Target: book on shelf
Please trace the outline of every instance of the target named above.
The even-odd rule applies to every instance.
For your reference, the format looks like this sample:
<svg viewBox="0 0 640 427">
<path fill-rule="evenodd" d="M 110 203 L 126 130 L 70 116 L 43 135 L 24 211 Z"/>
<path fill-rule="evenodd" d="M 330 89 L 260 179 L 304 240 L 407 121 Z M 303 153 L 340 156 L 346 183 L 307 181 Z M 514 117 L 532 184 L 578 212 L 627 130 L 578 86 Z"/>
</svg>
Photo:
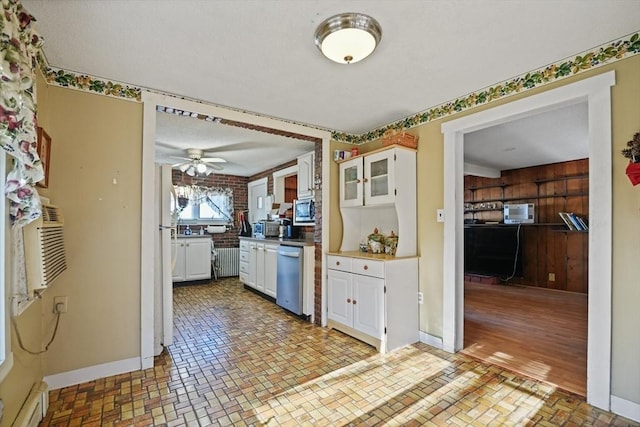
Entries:
<svg viewBox="0 0 640 427">
<path fill-rule="evenodd" d="M 559 212 L 559 215 L 564 222 L 570 230 L 577 231 L 586 231 L 589 229 L 587 223 L 580 217 L 571 212 Z"/>
</svg>

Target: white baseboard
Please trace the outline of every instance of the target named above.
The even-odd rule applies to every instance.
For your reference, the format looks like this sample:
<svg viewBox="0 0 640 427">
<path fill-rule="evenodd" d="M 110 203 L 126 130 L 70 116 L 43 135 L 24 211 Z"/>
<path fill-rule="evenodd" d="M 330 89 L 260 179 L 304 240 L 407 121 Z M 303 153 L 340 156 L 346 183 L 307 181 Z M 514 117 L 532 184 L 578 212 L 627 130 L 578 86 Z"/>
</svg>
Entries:
<svg viewBox="0 0 640 427">
<path fill-rule="evenodd" d="M 611 396 L 611 406 L 610 410 L 614 413 L 630 419 L 637 422 L 640 422 L 640 404 L 612 395 Z"/>
<path fill-rule="evenodd" d="M 132 358 L 93 366 L 52 375 L 44 377 L 44 381 L 49 385 L 50 390 L 54 390 L 90 381 L 97 379 L 129 372 L 141 369 L 141 362 L 139 357 Z"/>
<path fill-rule="evenodd" d="M 431 346 L 439 349 L 443 349 L 443 342 L 442 338 L 434 336 L 424 332 L 420 331 L 419 334 L 420 342 L 424 343 Z"/>
</svg>

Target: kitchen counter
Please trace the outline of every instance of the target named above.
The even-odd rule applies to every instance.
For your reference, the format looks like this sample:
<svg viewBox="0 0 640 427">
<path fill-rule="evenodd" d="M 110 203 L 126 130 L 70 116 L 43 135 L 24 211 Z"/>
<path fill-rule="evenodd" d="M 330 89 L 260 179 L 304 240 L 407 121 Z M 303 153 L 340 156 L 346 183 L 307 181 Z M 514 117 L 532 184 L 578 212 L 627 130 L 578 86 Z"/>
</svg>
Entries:
<svg viewBox="0 0 640 427">
<path fill-rule="evenodd" d="M 308 246 L 315 246 L 313 240 L 305 239 L 280 239 L 276 237 L 255 238 L 253 237 L 242 237 L 242 236 L 238 239 L 243 240 L 262 242 L 269 242 L 276 243 L 284 245 L 293 246 L 303 247 Z"/>
<path fill-rule="evenodd" d="M 210 240 L 211 236 L 208 234 L 200 235 L 196 233 L 197 234 L 186 235 L 182 234 L 178 234 L 177 237 L 178 238 L 186 238 L 190 239 L 195 238 L 209 238 Z"/>
</svg>

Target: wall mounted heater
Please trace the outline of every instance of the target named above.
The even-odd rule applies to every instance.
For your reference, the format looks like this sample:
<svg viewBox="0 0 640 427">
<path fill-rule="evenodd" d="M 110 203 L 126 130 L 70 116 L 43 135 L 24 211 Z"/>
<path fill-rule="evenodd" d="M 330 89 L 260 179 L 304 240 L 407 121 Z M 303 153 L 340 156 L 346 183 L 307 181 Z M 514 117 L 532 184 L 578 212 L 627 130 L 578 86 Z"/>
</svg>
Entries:
<svg viewBox="0 0 640 427">
<path fill-rule="evenodd" d="M 31 295 L 47 288 L 66 268 L 66 260 L 64 248 L 63 227 L 63 218 L 59 208 L 52 205 L 42 205 L 42 216 L 23 228 L 27 281 L 28 290 Z"/>
</svg>

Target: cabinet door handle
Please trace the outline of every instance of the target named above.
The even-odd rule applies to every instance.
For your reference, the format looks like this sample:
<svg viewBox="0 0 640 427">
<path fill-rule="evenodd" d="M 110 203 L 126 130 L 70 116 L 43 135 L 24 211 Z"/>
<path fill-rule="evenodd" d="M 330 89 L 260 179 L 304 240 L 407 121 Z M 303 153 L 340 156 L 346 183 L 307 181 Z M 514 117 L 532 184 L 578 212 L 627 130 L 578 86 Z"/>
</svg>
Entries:
<svg viewBox="0 0 640 427">
<path fill-rule="evenodd" d="M 366 265 L 364 265 L 363 269 L 366 270 L 368 270 L 368 266 Z"/>
<path fill-rule="evenodd" d="M 368 182 L 368 178 L 364 178 L 363 181 L 364 183 Z"/>
<path fill-rule="evenodd" d="M 360 184 L 358 183 L 361 183 L 361 181 L 362 180 L 358 179 L 357 178 L 356 183 Z"/>
<path fill-rule="evenodd" d="M 351 303 L 351 299 L 349 298 L 347 298 L 347 303 Z"/>
<path fill-rule="evenodd" d="M 356 300 L 354 300 L 351 302 L 355 305 L 356 304 Z"/>
<path fill-rule="evenodd" d="M 340 262 L 338 261 L 336 261 L 336 266 L 339 266 L 340 264 Z"/>
</svg>

